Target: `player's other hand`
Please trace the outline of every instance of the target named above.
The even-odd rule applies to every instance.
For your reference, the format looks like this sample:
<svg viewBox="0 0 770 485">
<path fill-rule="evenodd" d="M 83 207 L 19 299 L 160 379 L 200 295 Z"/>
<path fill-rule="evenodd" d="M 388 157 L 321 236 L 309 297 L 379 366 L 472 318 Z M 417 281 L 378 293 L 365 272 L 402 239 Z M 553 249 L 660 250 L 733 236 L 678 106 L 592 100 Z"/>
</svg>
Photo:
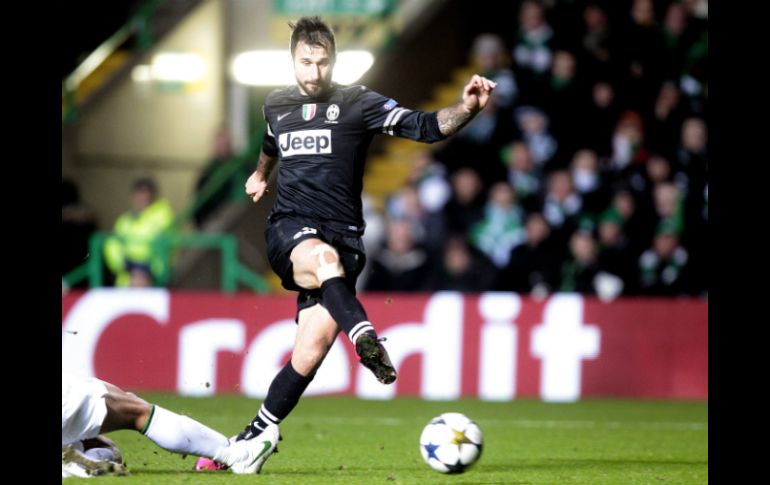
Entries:
<svg viewBox="0 0 770 485">
<path fill-rule="evenodd" d="M 259 201 L 259 199 L 263 196 L 267 189 L 267 183 L 255 170 L 247 180 L 245 186 L 245 190 L 247 195 L 255 202 Z"/>
<path fill-rule="evenodd" d="M 490 80 L 482 76 L 477 75 L 473 75 L 468 84 L 464 87 L 462 97 L 465 108 L 474 113 L 483 109 L 489 101 L 491 94 L 497 83 Z"/>
</svg>

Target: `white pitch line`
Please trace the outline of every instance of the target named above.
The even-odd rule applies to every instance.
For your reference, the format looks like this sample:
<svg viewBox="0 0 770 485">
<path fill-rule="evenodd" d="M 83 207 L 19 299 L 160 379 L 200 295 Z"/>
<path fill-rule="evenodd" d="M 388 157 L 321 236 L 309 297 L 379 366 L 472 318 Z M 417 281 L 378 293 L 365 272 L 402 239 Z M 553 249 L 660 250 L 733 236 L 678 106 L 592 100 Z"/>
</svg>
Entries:
<svg viewBox="0 0 770 485">
<path fill-rule="evenodd" d="M 482 426 L 508 426 L 526 428 L 573 429 L 596 428 L 634 428 L 688 430 L 699 431 L 708 429 L 708 424 L 699 422 L 671 422 L 637 421 L 632 422 L 610 421 L 570 420 L 530 420 L 516 419 L 512 420 L 490 419 L 476 421 Z M 416 422 L 416 419 L 409 419 L 386 417 L 359 418 L 336 416 L 326 416 L 314 418 L 307 418 L 300 416 L 292 416 L 291 421 L 311 422 L 315 424 L 327 424 L 357 426 L 375 425 L 396 426 L 410 422 Z"/>
</svg>

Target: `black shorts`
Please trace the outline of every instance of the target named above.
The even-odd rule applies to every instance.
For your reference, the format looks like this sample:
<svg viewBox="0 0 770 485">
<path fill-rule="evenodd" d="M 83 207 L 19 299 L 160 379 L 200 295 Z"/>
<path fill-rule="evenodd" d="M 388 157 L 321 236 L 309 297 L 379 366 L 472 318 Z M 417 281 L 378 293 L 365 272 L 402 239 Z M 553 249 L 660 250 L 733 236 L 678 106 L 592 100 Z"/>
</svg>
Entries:
<svg viewBox="0 0 770 485">
<path fill-rule="evenodd" d="M 269 218 L 265 233 L 268 257 L 272 269 L 281 278 L 282 286 L 286 289 L 299 292 L 297 302 L 297 313 L 320 302 L 320 289 L 309 290 L 302 288 L 295 283 L 293 275 L 293 265 L 290 259 L 292 249 L 305 239 L 319 239 L 330 245 L 338 252 L 348 286 L 354 294 L 356 281 L 364 267 L 366 260 L 362 238 L 363 231 L 350 228 L 338 223 L 322 222 L 296 215 L 283 215 Z"/>
</svg>

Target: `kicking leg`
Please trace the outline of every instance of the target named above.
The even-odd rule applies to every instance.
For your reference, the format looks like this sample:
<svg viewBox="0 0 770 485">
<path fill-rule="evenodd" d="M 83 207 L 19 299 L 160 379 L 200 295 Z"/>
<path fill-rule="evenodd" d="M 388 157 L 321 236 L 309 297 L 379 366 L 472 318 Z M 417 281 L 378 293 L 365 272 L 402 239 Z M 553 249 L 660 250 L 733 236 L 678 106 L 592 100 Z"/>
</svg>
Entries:
<svg viewBox="0 0 770 485">
<path fill-rule="evenodd" d="M 311 289 L 320 288 L 322 304 L 355 346 L 362 363 L 373 372 L 379 381 L 385 384 L 390 384 L 396 380 L 397 374 L 384 348 L 381 344 L 371 323 L 368 318 L 364 309 L 345 279 L 345 274 L 337 251 L 320 239 L 306 239 L 298 244 L 291 252 L 295 283 L 304 288 Z"/>
</svg>

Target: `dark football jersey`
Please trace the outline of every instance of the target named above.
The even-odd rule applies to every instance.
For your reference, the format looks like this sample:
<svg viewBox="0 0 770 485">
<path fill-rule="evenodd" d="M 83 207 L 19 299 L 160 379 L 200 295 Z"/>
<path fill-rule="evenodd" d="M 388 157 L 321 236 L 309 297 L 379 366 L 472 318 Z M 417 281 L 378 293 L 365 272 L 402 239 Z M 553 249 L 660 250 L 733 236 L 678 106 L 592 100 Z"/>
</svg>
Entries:
<svg viewBox="0 0 770 485">
<path fill-rule="evenodd" d="M 272 91 L 267 97 L 264 106 L 264 115 L 268 125 L 263 141 L 262 149 L 267 156 L 279 157 L 277 198 L 271 212 L 271 217 L 283 214 L 297 214 L 323 221 L 331 221 L 362 229 L 364 224 L 361 206 L 361 196 L 366 155 L 373 136 L 380 133 L 403 137 L 422 142 L 435 142 L 445 138 L 439 130 L 436 114 L 406 109 L 393 100 L 359 85 L 351 86 L 334 85 L 324 97 L 312 98 L 302 95 L 297 86 Z"/>
</svg>

